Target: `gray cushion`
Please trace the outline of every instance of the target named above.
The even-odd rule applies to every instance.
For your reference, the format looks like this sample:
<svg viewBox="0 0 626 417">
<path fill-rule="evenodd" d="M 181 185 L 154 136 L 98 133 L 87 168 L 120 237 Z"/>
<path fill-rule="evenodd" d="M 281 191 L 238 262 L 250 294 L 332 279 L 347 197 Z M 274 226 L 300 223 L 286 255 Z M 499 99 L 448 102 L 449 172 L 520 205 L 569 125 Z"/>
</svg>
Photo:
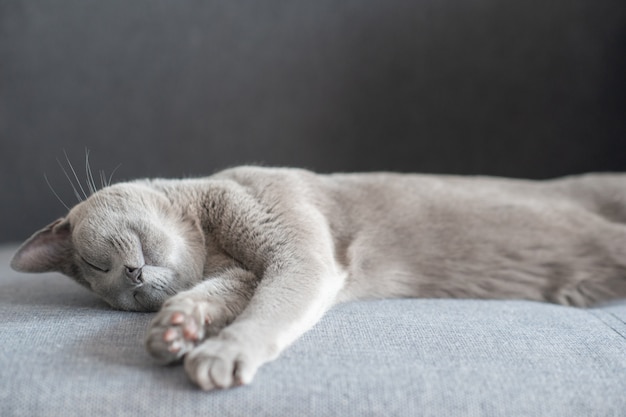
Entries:
<svg viewBox="0 0 626 417">
<path fill-rule="evenodd" d="M 115 311 L 70 280 L 57 274 L 25 275 L 12 272 L 7 266 L 13 247 L 0 249 L 0 374 L 0 416 L 204 416 L 285 416 L 308 415 L 368 416 L 623 416 L 626 410 L 626 301 L 587 310 L 523 301 L 433 300 L 391 300 L 359 302 L 338 306 L 275 361 L 261 368 L 252 385 L 225 391 L 202 392 L 189 382 L 180 366 L 160 367 L 145 353 L 142 342 L 145 329 L 152 315 Z"/>
</svg>

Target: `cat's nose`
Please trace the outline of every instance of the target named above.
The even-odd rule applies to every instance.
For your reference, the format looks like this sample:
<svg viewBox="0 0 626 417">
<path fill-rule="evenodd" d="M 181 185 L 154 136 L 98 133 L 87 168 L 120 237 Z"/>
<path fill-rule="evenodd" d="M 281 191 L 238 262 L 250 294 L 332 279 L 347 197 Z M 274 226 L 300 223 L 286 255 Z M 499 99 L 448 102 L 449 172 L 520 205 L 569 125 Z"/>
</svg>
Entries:
<svg viewBox="0 0 626 417">
<path fill-rule="evenodd" d="M 138 284 L 143 282 L 142 273 L 142 269 L 141 267 L 137 268 L 136 267 L 126 266 L 125 268 L 126 276 L 134 283 Z"/>
</svg>

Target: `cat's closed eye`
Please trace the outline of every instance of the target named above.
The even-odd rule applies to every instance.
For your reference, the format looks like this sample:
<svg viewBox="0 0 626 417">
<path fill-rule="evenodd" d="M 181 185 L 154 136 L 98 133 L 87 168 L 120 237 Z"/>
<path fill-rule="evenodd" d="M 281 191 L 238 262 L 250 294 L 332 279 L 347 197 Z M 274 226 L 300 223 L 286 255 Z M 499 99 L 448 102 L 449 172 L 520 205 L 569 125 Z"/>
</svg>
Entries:
<svg viewBox="0 0 626 417">
<path fill-rule="evenodd" d="M 83 257 L 81 255 L 81 260 L 87 265 L 94 270 L 100 272 L 105 273 L 109 272 L 109 269 L 99 267 L 88 261 Z"/>
</svg>

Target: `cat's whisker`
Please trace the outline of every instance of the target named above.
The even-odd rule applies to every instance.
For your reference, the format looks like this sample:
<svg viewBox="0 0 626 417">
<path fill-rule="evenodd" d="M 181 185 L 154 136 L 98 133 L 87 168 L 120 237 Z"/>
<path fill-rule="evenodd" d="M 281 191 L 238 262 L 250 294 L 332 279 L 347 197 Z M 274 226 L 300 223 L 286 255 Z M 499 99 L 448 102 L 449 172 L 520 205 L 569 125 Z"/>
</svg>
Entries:
<svg viewBox="0 0 626 417">
<path fill-rule="evenodd" d="M 88 188 L 89 188 L 90 194 L 94 194 L 97 190 L 97 187 L 95 183 L 89 161 L 89 153 L 90 153 L 89 149 L 85 149 L 85 165 L 86 175 L 87 179 L 86 180 Z"/>
<path fill-rule="evenodd" d="M 101 188 L 105 188 L 107 186 L 106 179 L 105 171 L 104 170 L 100 170 L 100 174 Z"/>
<path fill-rule="evenodd" d="M 113 176 L 118 169 L 121 165 L 121 163 L 114 168 L 114 169 L 109 177 L 107 184 L 107 186 L 110 186 L 112 181 Z"/>
<path fill-rule="evenodd" d="M 85 199 L 89 198 L 83 187 L 77 175 L 75 170 L 72 165 L 67 154 L 64 149 L 64 154 L 66 158 L 68 165 L 72 172 Z"/>
<path fill-rule="evenodd" d="M 48 186 L 52 192 L 55 196 L 68 211 L 71 209 L 68 206 L 61 198 L 54 189 L 50 183 L 48 178 L 46 174 L 44 172 L 44 178 Z"/>
<path fill-rule="evenodd" d="M 62 170 L 64 174 L 70 183 L 71 186 L 78 201 L 78 202 L 82 202 L 83 200 L 80 195 L 73 182 L 66 170 L 63 166 L 59 159 L 56 159 L 58 164 Z"/>
</svg>

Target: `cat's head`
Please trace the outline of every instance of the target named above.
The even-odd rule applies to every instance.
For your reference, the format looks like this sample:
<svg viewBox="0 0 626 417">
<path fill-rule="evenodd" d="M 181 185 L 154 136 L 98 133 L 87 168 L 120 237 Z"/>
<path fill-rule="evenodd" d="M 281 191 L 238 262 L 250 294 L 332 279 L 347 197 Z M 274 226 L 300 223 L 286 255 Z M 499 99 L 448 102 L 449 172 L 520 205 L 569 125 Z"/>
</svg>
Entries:
<svg viewBox="0 0 626 417">
<path fill-rule="evenodd" d="M 168 297 L 179 291 L 190 287 L 201 280 L 205 258 L 204 237 L 197 221 L 187 214 L 184 207 L 179 207 L 168 199 L 164 194 L 143 183 L 121 183 L 100 190 L 71 209 L 67 215 L 37 232 L 18 249 L 11 262 L 12 269 L 24 272 L 36 272 L 59 271 L 71 277 L 100 296 L 116 309 L 139 311 L 156 311 Z"/>
</svg>

